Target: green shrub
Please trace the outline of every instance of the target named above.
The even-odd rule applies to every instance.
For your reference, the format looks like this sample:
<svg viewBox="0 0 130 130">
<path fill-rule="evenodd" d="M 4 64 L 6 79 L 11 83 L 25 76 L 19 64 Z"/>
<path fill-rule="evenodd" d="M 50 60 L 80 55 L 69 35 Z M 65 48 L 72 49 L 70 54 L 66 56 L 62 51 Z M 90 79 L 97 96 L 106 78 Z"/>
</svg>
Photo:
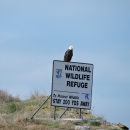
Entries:
<svg viewBox="0 0 130 130">
<path fill-rule="evenodd" d="M 93 126 L 100 126 L 102 124 L 99 122 L 91 122 L 90 124 Z"/>
<path fill-rule="evenodd" d="M 23 102 L 20 101 L 20 102 L 10 102 L 10 103 L 5 104 L 5 108 L 4 108 L 5 110 L 4 111 L 8 113 L 13 113 L 17 111 L 17 112 L 20 112 L 21 111 L 22 112 L 25 109 L 25 104 Z M 4 107 L 4 106 L 3 106 Z"/>
<path fill-rule="evenodd" d="M 13 102 L 12 102 L 8 104 L 7 107 L 7 113 L 14 113 L 15 112 L 17 108 L 15 103 Z"/>
</svg>

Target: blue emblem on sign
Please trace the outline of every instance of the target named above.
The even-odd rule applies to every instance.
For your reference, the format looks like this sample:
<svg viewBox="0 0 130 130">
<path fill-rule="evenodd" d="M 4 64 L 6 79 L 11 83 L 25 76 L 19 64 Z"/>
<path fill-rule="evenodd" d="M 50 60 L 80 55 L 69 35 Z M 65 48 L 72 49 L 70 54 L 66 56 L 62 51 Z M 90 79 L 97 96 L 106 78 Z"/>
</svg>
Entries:
<svg viewBox="0 0 130 130">
<path fill-rule="evenodd" d="M 62 69 L 56 69 L 56 78 L 61 78 L 62 76 Z"/>
<path fill-rule="evenodd" d="M 85 99 L 89 100 L 89 94 L 85 93 L 81 93 L 85 95 Z"/>
</svg>

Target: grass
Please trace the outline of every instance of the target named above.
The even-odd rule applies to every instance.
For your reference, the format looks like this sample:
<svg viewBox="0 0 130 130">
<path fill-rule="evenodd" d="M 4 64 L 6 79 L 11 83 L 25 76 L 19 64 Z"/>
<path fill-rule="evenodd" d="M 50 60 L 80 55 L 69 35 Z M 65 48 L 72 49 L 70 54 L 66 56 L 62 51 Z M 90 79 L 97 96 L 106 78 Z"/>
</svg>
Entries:
<svg viewBox="0 0 130 130">
<path fill-rule="evenodd" d="M 13 102 L 14 101 L 19 102 L 20 100 L 18 96 L 16 97 L 14 97 L 10 94 L 4 90 L 0 89 L 0 103 L 2 103 Z"/>
<path fill-rule="evenodd" d="M 56 121 L 55 122 L 53 121 L 49 121 L 48 125 L 53 128 L 59 128 L 60 127 L 60 123 Z"/>
<path fill-rule="evenodd" d="M 46 95 L 43 94 L 43 95 L 36 91 L 32 94 L 28 100 L 22 101 L 17 97 L 14 97 L 3 90 L 0 90 L 0 129 L 3 130 L 47 130 L 63 130 L 63 129 L 67 130 L 74 129 L 75 127 L 75 125 L 86 125 L 91 127 L 91 130 L 97 129 L 97 127 L 99 127 L 103 129 L 106 128 L 106 125 L 104 125 L 99 122 L 95 122 L 87 123 L 87 124 L 83 122 L 76 122 L 74 123 L 70 121 L 56 121 L 46 120 L 40 121 L 32 120 L 28 120 L 28 118 L 32 116 L 32 115 L 39 107 L 43 101 L 47 98 Z M 54 114 L 54 107 L 50 106 L 50 98 L 35 116 L 35 117 L 46 118 L 53 118 Z M 75 112 L 78 112 L 78 110 L 73 108 L 68 108 L 68 111 L 64 114 L 62 118 L 78 118 L 78 114 Z M 82 110 L 81 112 L 83 117 L 88 120 L 93 119 L 99 119 L 95 117 L 91 114 L 92 113 L 86 112 L 86 110 Z M 56 118 L 60 115 L 61 115 L 65 108 L 61 107 L 56 107 Z"/>
</svg>

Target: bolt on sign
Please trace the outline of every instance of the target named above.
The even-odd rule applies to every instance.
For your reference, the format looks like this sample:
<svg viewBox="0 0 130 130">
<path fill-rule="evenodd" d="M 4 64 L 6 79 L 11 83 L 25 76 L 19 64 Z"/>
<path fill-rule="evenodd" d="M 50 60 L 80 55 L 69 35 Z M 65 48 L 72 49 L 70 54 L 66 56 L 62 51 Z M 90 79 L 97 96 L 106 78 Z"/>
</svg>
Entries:
<svg viewBox="0 0 130 130">
<path fill-rule="evenodd" d="M 86 63 L 72 62 L 67 62 L 55 60 L 53 62 L 52 81 L 51 100 L 51 105 L 54 106 L 68 107 L 77 108 L 87 109 L 89 110 L 91 109 L 92 97 L 92 93 L 93 75 L 93 64 Z"/>
</svg>

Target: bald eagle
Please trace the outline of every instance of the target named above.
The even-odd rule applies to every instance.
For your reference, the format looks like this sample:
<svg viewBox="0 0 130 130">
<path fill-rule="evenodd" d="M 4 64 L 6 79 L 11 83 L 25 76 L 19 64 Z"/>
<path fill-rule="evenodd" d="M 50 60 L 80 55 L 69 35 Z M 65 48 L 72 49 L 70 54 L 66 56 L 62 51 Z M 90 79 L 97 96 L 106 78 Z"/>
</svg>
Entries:
<svg viewBox="0 0 130 130">
<path fill-rule="evenodd" d="M 70 62 L 72 58 L 73 54 L 73 46 L 70 46 L 68 50 L 65 52 L 64 57 L 64 61 L 66 62 Z"/>
</svg>

